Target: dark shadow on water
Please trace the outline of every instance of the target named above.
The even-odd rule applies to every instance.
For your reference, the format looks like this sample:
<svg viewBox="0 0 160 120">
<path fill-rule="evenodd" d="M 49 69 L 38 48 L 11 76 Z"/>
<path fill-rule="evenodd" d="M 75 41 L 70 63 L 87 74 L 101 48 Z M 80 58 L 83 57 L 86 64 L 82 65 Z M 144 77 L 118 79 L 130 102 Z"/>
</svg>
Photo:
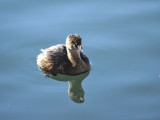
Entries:
<svg viewBox="0 0 160 120">
<path fill-rule="evenodd" d="M 77 103 L 83 103 L 84 101 L 84 95 L 85 93 L 82 86 L 82 81 L 89 75 L 90 71 L 79 75 L 73 76 L 65 75 L 61 74 L 57 74 L 56 76 L 51 75 L 53 74 L 48 74 L 49 78 L 51 78 L 58 81 L 62 81 L 64 82 L 68 81 L 69 82 L 68 93 L 69 97 L 70 95 L 71 100 L 72 100 Z M 44 73 L 45 75 L 45 71 L 41 71 Z"/>
</svg>

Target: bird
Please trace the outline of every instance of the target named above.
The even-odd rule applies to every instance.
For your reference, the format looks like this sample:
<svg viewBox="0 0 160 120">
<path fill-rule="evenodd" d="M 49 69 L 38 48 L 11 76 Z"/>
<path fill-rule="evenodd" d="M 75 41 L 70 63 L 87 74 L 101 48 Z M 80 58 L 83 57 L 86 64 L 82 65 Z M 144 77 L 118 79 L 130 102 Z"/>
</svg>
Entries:
<svg viewBox="0 0 160 120">
<path fill-rule="evenodd" d="M 46 76 L 52 75 L 55 76 L 58 74 L 70 75 L 72 76 L 81 74 L 90 71 L 91 67 L 88 57 L 86 56 L 82 50 L 82 39 L 80 35 L 76 34 L 71 34 L 67 36 L 66 40 L 66 44 L 59 44 L 45 49 L 41 49 L 42 52 L 37 56 L 37 63 L 38 67 L 45 75 Z"/>
</svg>

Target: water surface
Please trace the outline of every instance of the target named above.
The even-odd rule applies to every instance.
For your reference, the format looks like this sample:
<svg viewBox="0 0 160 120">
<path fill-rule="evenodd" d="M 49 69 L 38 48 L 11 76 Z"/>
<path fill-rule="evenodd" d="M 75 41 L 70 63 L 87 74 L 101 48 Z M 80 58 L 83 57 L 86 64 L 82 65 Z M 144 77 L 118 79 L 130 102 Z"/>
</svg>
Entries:
<svg viewBox="0 0 160 120">
<path fill-rule="evenodd" d="M 52 0 L 40 1 L 0 0 L 0 13 L 1 17 L 0 21 L 0 38 L 1 42 L 0 47 L 0 103 L 0 119 L 5 120 L 15 119 L 16 120 L 33 120 L 37 119 L 42 120 L 62 120 L 66 119 L 75 120 L 86 120 L 90 119 L 95 120 L 99 119 L 104 120 L 160 120 L 160 62 L 160 46 L 160 1 L 156 0 L 148 1 L 150 0 L 121 0 L 107 1 L 103 0 L 97 1 L 86 0 L 78 1 L 63 1 Z M 44 77 L 37 67 L 36 62 L 36 56 L 40 53 L 39 49 L 50 47 L 51 45 L 64 44 L 67 34 L 76 33 L 81 35 L 83 39 L 83 49 L 85 53 L 90 59 L 92 65 L 92 69 L 88 77 L 82 83 L 85 94 L 85 102 L 81 104 L 77 104 L 71 100 L 68 95 L 68 82 L 62 82 Z"/>
</svg>

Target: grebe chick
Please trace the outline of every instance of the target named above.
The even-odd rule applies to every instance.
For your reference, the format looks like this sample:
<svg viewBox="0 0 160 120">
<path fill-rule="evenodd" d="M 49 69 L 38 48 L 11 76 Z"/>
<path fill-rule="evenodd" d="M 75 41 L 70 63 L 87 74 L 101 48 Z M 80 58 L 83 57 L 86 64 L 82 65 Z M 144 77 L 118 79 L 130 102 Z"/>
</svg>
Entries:
<svg viewBox="0 0 160 120">
<path fill-rule="evenodd" d="M 47 77 L 50 73 L 51 74 L 54 76 L 58 74 L 58 73 L 68 75 L 78 75 L 89 71 L 90 69 L 90 64 L 89 60 L 85 54 L 81 51 L 82 47 L 81 46 L 81 38 L 79 35 L 75 34 L 70 34 L 66 39 L 66 45 L 59 44 L 59 45 L 49 47 L 49 48 L 42 50 L 41 49 L 42 53 L 39 54 L 37 58 L 37 63 L 38 67 L 44 72 Z"/>
</svg>

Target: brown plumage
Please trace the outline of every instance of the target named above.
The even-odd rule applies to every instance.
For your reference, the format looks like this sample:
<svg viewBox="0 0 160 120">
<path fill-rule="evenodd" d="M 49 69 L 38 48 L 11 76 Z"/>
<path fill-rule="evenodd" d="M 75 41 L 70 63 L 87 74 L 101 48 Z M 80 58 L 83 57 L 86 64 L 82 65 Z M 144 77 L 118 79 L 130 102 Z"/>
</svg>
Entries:
<svg viewBox="0 0 160 120">
<path fill-rule="evenodd" d="M 69 75 L 76 75 L 84 73 L 89 71 L 90 69 L 90 65 L 89 61 L 87 57 L 81 50 L 81 38 L 80 36 L 75 34 L 75 35 L 72 34 L 68 36 L 66 40 L 66 46 L 64 45 L 59 45 L 53 46 L 44 50 L 41 51 L 43 52 L 39 54 L 37 58 L 37 64 L 40 69 L 47 75 L 49 74 L 56 75 L 57 73 Z"/>
</svg>

